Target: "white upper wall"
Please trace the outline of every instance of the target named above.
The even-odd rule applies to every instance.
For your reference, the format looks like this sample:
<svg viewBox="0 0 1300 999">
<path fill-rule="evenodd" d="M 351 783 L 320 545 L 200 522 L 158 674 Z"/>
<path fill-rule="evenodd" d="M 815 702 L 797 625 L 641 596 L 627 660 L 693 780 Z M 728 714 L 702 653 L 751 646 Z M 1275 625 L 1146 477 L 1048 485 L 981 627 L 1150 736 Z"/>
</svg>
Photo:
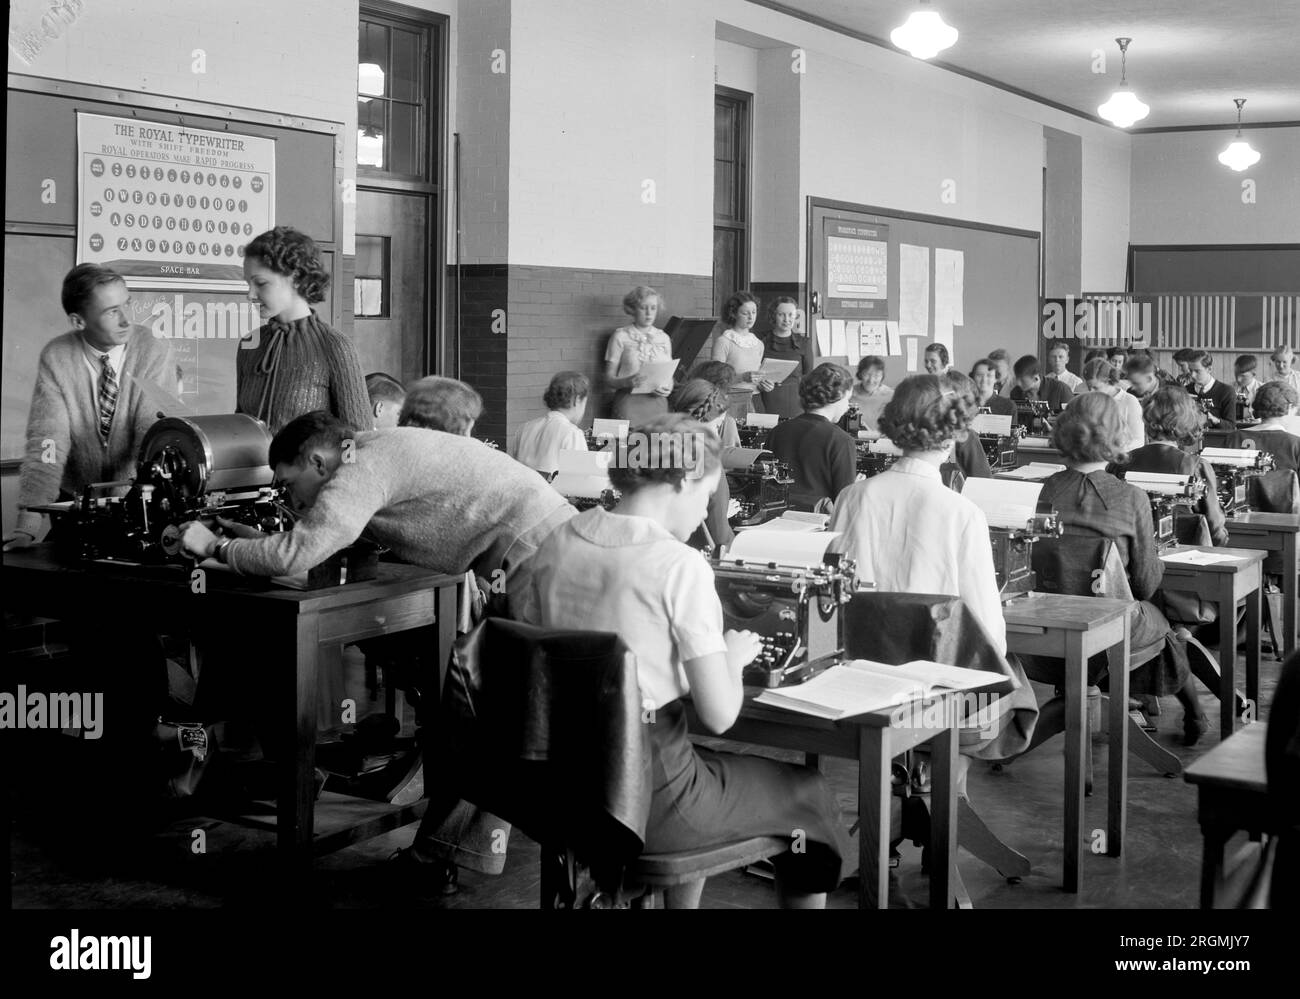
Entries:
<svg viewBox="0 0 1300 999">
<path fill-rule="evenodd" d="M 1240 174 L 1218 162 L 1217 156 L 1236 136 L 1231 130 L 1146 134 L 1133 136 L 1131 215 L 1134 244 L 1247 243 L 1300 243 L 1300 128 L 1245 128 L 1242 135 L 1262 155 L 1259 163 Z M 1242 202 L 1244 181 L 1254 181 L 1254 204 Z"/>
<path fill-rule="evenodd" d="M 719 85 L 753 94 L 758 90 L 758 54 L 756 49 L 723 40 L 718 38 L 715 42 L 715 83 Z"/>
</svg>

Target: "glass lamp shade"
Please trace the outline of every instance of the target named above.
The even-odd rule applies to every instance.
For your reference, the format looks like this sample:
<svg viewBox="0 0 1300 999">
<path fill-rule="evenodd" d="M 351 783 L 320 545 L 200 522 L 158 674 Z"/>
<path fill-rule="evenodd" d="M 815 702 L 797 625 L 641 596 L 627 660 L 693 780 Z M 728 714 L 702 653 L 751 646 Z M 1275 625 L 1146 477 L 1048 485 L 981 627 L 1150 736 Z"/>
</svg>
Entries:
<svg viewBox="0 0 1300 999">
<path fill-rule="evenodd" d="M 1239 172 L 1245 170 L 1259 161 L 1261 157 L 1260 153 L 1252 148 L 1249 143 L 1238 138 L 1219 154 L 1218 158 L 1221 163 Z"/>
<path fill-rule="evenodd" d="M 944 22 L 940 14 L 931 10 L 921 10 L 912 13 L 904 24 L 892 31 L 890 37 L 893 44 L 919 59 L 928 59 L 953 45 L 958 37 L 958 31 Z"/>
<path fill-rule="evenodd" d="M 1121 128 L 1126 128 L 1146 117 L 1149 112 L 1149 106 L 1139 100 L 1133 92 L 1125 86 L 1115 91 L 1109 100 L 1098 108 L 1098 112 L 1103 118 Z"/>
</svg>

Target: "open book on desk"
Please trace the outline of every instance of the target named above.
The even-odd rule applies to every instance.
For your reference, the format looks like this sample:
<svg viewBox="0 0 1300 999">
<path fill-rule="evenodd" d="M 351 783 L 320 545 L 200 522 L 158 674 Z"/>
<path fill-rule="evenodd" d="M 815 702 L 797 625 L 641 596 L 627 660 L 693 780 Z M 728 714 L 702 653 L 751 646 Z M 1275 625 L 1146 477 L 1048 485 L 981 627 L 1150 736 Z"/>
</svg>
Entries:
<svg viewBox="0 0 1300 999">
<path fill-rule="evenodd" d="M 961 494 L 976 504 L 984 513 L 989 527 L 1023 531 L 1035 515 L 1042 486 L 1040 481 L 1010 482 L 979 478 L 972 478 L 965 481 Z"/>
<path fill-rule="evenodd" d="M 945 692 L 972 690 L 1002 683 L 1006 679 L 998 673 L 974 670 L 921 660 L 893 666 L 866 660 L 854 660 L 831 667 L 802 685 L 766 690 L 755 698 L 755 702 L 831 720 L 839 720 L 894 707 Z"/>
</svg>

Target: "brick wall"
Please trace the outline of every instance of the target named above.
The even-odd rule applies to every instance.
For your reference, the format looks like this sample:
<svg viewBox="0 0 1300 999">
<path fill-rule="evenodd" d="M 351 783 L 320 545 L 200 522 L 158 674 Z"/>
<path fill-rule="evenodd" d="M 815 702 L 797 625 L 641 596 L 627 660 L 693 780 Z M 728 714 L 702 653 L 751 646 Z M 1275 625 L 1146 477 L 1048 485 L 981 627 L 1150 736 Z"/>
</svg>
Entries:
<svg viewBox="0 0 1300 999">
<path fill-rule="evenodd" d="M 493 311 L 508 309 L 507 267 L 503 264 L 467 266 L 462 268 L 461 343 L 460 377 L 475 388 L 484 399 L 484 414 L 474 432 L 477 436 L 503 443 L 508 431 L 506 416 L 508 411 L 507 382 L 508 332 L 493 333 Z M 505 330 L 504 316 L 499 327 Z"/>
</svg>

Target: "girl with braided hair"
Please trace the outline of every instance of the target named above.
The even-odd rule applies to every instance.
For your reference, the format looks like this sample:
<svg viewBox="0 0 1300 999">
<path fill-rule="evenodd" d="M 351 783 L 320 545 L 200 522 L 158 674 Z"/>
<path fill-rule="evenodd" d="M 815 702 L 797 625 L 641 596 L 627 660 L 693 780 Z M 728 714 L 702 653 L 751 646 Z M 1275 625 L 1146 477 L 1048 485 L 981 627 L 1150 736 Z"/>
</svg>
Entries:
<svg viewBox="0 0 1300 999">
<path fill-rule="evenodd" d="M 721 426 L 728 414 L 728 395 L 725 390 L 704 379 L 695 378 L 681 383 L 669 398 L 670 409 L 708 427 L 716 433 L 720 433 Z M 690 546 L 702 550 L 730 545 L 735 536 L 728 519 L 734 512 L 727 479 L 725 473 L 720 478 L 718 488 L 711 494 L 705 518 L 687 541 Z"/>
</svg>

